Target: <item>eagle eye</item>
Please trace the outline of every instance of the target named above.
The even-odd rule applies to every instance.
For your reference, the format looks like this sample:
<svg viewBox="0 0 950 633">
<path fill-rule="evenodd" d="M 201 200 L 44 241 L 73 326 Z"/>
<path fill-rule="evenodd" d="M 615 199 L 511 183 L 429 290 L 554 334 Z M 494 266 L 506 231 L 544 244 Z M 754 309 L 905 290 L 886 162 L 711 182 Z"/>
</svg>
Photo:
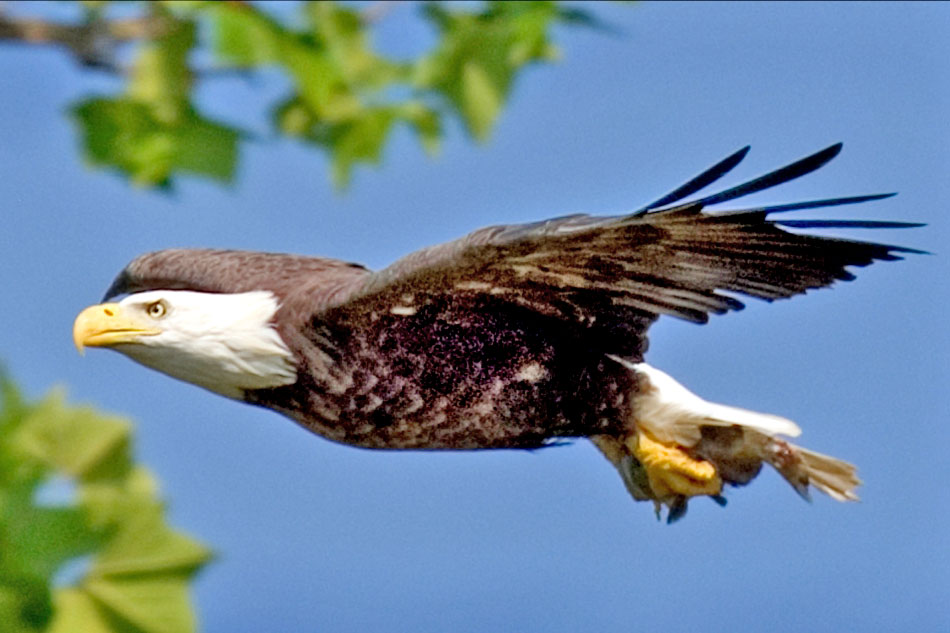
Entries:
<svg viewBox="0 0 950 633">
<path fill-rule="evenodd" d="M 164 301 L 159 300 L 151 303 L 146 307 L 146 311 L 149 316 L 156 319 L 163 317 L 166 313 L 167 309 L 166 305 Z"/>
</svg>

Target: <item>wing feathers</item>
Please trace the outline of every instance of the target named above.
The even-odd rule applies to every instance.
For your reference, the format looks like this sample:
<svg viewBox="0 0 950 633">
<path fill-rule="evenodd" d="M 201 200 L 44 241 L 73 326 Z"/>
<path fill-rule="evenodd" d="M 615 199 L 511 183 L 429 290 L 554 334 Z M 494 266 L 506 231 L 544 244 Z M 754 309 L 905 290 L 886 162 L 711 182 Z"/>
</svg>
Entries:
<svg viewBox="0 0 950 633">
<path fill-rule="evenodd" d="M 814 154 L 737 186 L 699 200 L 695 203 L 705 206 L 709 206 L 755 193 L 801 177 L 818 169 L 838 155 L 842 148 L 842 143 L 837 143 Z"/>
<path fill-rule="evenodd" d="M 759 211 L 764 212 L 768 214 L 826 207 L 848 205 L 889 198 L 898 194 L 893 193 L 876 194 L 807 201 L 802 202 L 762 207 L 755 209 L 747 209 L 740 212 Z"/>
<path fill-rule="evenodd" d="M 487 227 L 461 239 L 414 253 L 368 279 L 362 294 L 386 292 L 490 292 L 520 305 L 545 306 L 544 314 L 601 324 L 620 323 L 634 315 L 651 319 L 663 314 L 703 323 L 709 316 L 744 307 L 730 292 L 771 301 L 854 278 L 847 266 L 865 266 L 876 260 L 900 259 L 899 254 L 920 251 L 859 241 L 793 233 L 781 228 L 904 228 L 918 225 L 913 223 L 864 220 L 769 220 L 769 214 L 866 202 L 891 197 L 891 193 L 833 198 L 715 213 L 705 212 L 706 207 L 731 200 L 798 178 L 819 168 L 840 153 L 841 144 L 837 144 L 742 184 L 692 202 L 661 208 L 696 192 L 723 176 L 743 159 L 749 149 L 741 149 L 663 197 L 632 214 L 612 217 L 568 216 L 524 225 Z"/>
<path fill-rule="evenodd" d="M 699 191 L 724 176 L 736 166 L 744 158 L 752 147 L 747 145 L 728 157 L 724 159 L 668 194 L 636 211 L 633 215 L 639 215 L 651 209 L 660 208 L 682 199 Z"/>
<path fill-rule="evenodd" d="M 854 220 L 781 220 L 773 222 L 774 224 L 791 228 L 907 228 L 918 228 L 926 225 L 922 223 L 887 221 Z"/>
</svg>

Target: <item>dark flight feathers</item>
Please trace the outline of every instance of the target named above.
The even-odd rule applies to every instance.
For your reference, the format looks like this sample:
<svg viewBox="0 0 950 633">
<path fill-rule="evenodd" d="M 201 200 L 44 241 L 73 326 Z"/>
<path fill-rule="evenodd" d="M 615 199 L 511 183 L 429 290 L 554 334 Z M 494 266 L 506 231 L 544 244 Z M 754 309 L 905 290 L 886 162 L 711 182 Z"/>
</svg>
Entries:
<svg viewBox="0 0 950 633">
<path fill-rule="evenodd" d="M 743 159 L 750 148 L 743 148 L 665 196 L 629 215 L 609 217 L 574 215 L 526 224 L 486 227 L 454 241 L 419 250 L 374 273 L 353 264 L 320 258 L 232 251 L 169 250 L 144 255 L 133 261 L 111 286 L 106 297 L 148 289 L 170 288 L 225 292 L 265 289 L 274 291 L 283 301 L 305 302 L 294 309 L 313 316 L 325 309 L 362 302 L 424 301 L 426 296 L 476 292 L 553 317 L 611 329 L 615 323 L 634 322 L 639 329 L 663 313 L 696 322 L 705 322 L 710 314 L 743 308 L 735 293 L 772 301 L 853 277 L 846 266 L 865 266 L 876 260 L 901 259 L 897 254 L 920 252 L 902 247 L 792 233 L 780 228 L 894 228 L 921 225 L 911 223 L 841 220 L 769 220 L 771 214 L 864 202 L 894 195 L 880 194 L 837 198 L 712 213 L 705 211 L 711 206 L 776 186 L 814 171 L 832 159 L 842 149 L 839 143 L 801 160 L 724 191 L 692 201 L 679 202 L 725 175 Z"/>
<path fill-rule="evenodd" d="M 566 318 L 587 319 L 625 319 L 633 314 L 652 317 L 667 314 L 699 323 L 708 320 L 708 314 L 741 309 L 743 304 L 722 290 L 773 301 L 854 277 L 845 267 L 869 265 L 872 261 L 901 259 L 894 253 L 919 251 L 886 245 L 789 233 L 779 227 L 822 228 L 835 227 L 894 228 L 920 225 L 894 222 L 815 220 L 768 220 L 768 214 L 857 203 L 893 196 L 882 194 L 838 198 L 715 213 L 704 212 L 709 206 L 754 193 L 805 175 L 824 165 L 840 151 L 840 143 L 789 165 L 722 192 L 674 206 L 666 206 L 692 194 L 728 172 L 745 156 L 748 148 L 740 150 L 662 198 L 629 215 L 609 217 L 574 215 L 529 224 L 486 227 L 455 241 L 417 251 L 369 277 L 360 295 L 384 292 L 395 286 L 405 290 L 456 292 L 468 290 L 493 293 L 517 303 Z"/>
</svg>

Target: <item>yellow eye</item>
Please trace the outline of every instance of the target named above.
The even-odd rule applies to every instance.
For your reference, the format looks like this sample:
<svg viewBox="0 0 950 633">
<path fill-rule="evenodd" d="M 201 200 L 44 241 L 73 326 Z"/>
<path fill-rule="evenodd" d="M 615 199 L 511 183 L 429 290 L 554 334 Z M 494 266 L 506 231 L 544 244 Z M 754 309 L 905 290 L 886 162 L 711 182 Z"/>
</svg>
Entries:
<svg viewBox="0 0 950 633">
<path fill-rule="evenodd" d="M 162 301 L 157 301 L 148 305 L 146 309 L 147 314 L 151 317 L 157 319 L 163 317 L 166 313 L 166 304 Z"/>
</svg>

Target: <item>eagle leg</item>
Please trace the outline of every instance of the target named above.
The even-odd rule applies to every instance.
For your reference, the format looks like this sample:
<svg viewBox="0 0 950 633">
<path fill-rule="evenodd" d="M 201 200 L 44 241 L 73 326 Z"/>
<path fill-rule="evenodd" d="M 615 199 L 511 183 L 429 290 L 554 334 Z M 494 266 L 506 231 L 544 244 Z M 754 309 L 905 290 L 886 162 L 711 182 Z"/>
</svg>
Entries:
<svg viewBox="0 0 950 633">
<path fill-rule="evenodd" d="M 861 483 L 852 464 L 790 443 L 779 436 L 797 436 L 801 431 L 792 421 L 780 417 L 708 402 L 691 393 L 668 375 L 648 365 L 611 357 L 635 373 L 637 379 L 631 418 L 620 435 L 597 435 L 590 438 L 619 472 L 630 494 L 637 500 L 653 500 L 658 517 L 663 506 L 668 508 L 667 521 L 672 522 L 685 515 L 688 499 L 697 496 L 707 496 L 720 505 L 726 505 L 722 495 L 723 483 L 739 486 L 747 484 L 758 475 L 764 463 L 770 464 L 807 500 L 810 485 L 839 501 L 857 501 L 855 490 Z"/>
<path fill-rule="evenodd" d="M 623 438 L 605 435 L 591 436 L 591 440 L 605 456 L 617 469 L 628 491 L 635 500 L 653 502 L 657 518 L 661 518 L 662 506 L 668 507 L 667 522 L 671 523 L 685 516 L 689 497 L 707 495 L 723 506 L 722 480 L 712 463 L 693 457 L 676 445 L 660 442 L 641 429 Z"/>
<path fill-rule="evenodd" d="M 648 481 L 655 498 L 665 503 L 668 498 L 679 496 L 686 497 L 705 495 L 716 496 L 722 492 L 722 480 L 711 462 L 693 457 L 676 445 L 660 442 L 643 429 L 638 429 L 632 434 L 626 437 L 624 442 L 629 451 L 645 469 Z"/>
</svg>

